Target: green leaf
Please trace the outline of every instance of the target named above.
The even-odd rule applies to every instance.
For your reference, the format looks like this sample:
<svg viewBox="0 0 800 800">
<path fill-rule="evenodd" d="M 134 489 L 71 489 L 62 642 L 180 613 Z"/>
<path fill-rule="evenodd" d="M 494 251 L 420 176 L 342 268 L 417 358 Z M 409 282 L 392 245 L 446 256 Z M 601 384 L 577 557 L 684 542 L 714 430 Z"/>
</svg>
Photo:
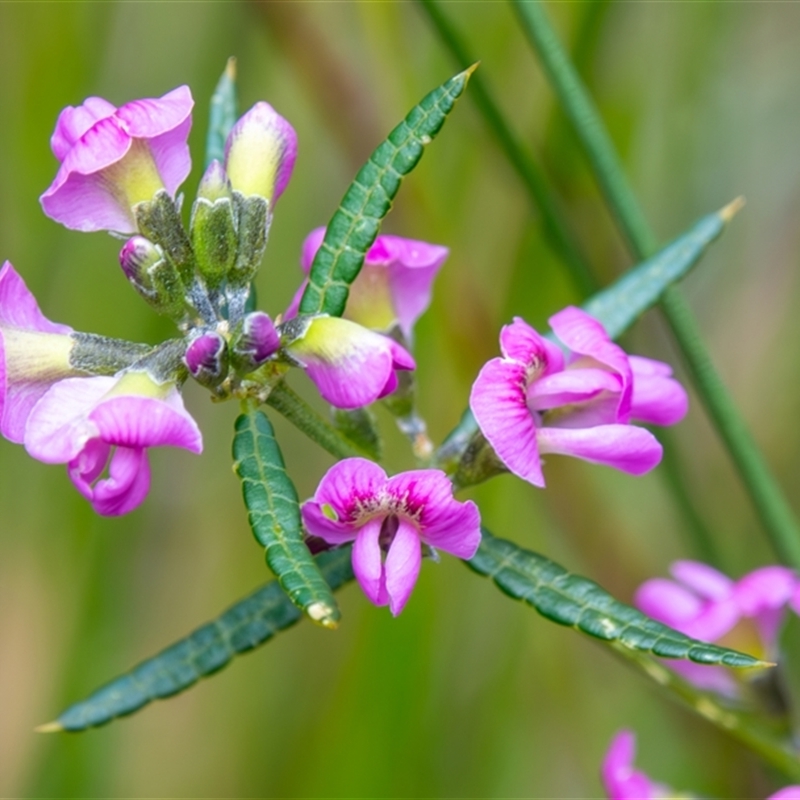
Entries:
<svg viewBox="0 0 800 800">
<path fill-rule="evenodd" d="M 648 309 L 657 303 L 666 289 L 685 276 L 700 259 L 709 245 L 721 234 L 727 223 L 742 206 L 742 199 L 737 199 L 719 211 L 703 217 L 688 230 L 653 256 L 627 271 L 609 287 L 597 293 L 584 304 L 583 309 L 602 323 L 612 339 L 618 338 Z"/>
<path fill-rule="evenodd" d="M 687 659 L 702 664 L 744 668 L 768 666 L 765 662 L 733 650 L 697 641 L 649 618 L 637 610 L 618 601 L 593 581 L 572 573 L 544 556 L 521 548 L 509 541 L 495 537 L 484 528 L 480 548 L 468 565 L 474 571 L 492 579 L 501 590 L 512 598 L 523 600 L 551 621 L 574 628 L 590 636 L 634 650 L 672 659 Z"/>
<path fill-rule="evenodd" d="M 405 176 L 409 174 L 421 158 L 424 147 L 436 136 L 465 88 L 477 64 L 450 79 L 425 97 L 377 148 L 357 174 L 328 225 L 324 240 L 313 261 L 309 278 L 299 309 L 302 314 L 326 313 L 340 317 L 344 311 L 350 286 L 360 271 L 366 254 L 376 237 L 382 220 L 387 214 Z"/>
<path fill-rule="evenodd" d="M 256 539 L 265 549 L 267 562 L 291 601 L 300 608 L 314 621 L 326 627 L 335 628 L 340 617 L 339 609 L 331 590 L 314 561 L 303 539 L 297 491 L 288 475 L 269 419 L 261 410 L 252 409 L 237 418 L 233 443 L 234 469 L 241 480 L 243 495 L 251 528 Z"/>
<path fill-rule="evenodd" d="M 38 728 L 40 732 L 79 731 L 104 724 L 115 718 L 133 713 L 154 700 L 173 696 L 191 687 L 196 681 L 221 669 L 235 656 L 252 650 L 302 619 L 302 614 L 289 600 L 277 581 L 272 581 L 236 604 L 214 621 L 202 626 L 191 634 L 102 687 L 85 699 L 71 706 L 54 721 Z M 335 589 L 353 579 L 350 545 L 321 553 L 315 560 L 326 581 Z"/>
<path fill-rule="evenodd" d="M 224 148 L 227 137 L 237 118 L 236 73 L 236 59 L 232 57 L 227 60 L 226 67 L 218 82 L 210 103 L 209 126 L 206 142 L 206 151 L 205 168 L 214 160 L 224 161 Z"/>
</svg>

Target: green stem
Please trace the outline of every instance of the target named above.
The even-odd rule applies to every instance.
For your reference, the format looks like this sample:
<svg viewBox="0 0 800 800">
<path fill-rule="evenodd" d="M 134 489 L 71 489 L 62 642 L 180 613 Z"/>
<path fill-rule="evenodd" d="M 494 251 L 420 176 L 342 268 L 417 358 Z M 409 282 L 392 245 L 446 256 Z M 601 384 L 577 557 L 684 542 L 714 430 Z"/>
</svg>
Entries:
<svg viewBox="0 0 800 800">
<path fill-rule="evenodd" d="M 371 457 L 345 437 L 313 409 L 282 380 L 271 391 L 266 402 L 302 432 L 338 459 L 352 457 Z"/>
<path fill-rule="evenodd" d="M 724 442 L 777 553 L 784 562 L 800 569 L 800 530 L 793 512 L 750 434 L 713 364 L 700 336 L 699 329 L 690 309 L 678 290 L 672 286 L 663 296 L 661 306 L 708 414 Z M 596 107 L 558 39 L 539 0 L 510 0 L 531 43 L 585 150 L 599 185 L 632 252 L 641 260 L 657 250 L 658 242 L 627 180 L 616 152 Z"/>
<path fill-rule="evenodd" d="M 521 178 L 540 211 L 546 235 L 568 268 L 575 284 L 584 298 L 599 288 L 585 258 L 575 242 L 566 219 L 548 185 L 540 167 L 524 149 L 506 123 L 503 114 L 495 103 L 479 72 L 471 76 L 469 95 L 474 101 L 498 140 L 507 157 Z M 425 11 L 441 39 L 451 51 L 456 61 L 465 69 L 476 62 L 453 27 L 442 13 L 435 0 L 418 0 Z"/>
<path fill-rule="evenodd" d="M 744 714 L 732 711 L 721 705 L 713 695 L 699 691 L 675 672 L 651 657 L 614 643 L 609 645 L 615 653 L 630 665 L 669 693 L 671 697 L 680 699 L 695 712 L 755 752 L 794 781 L 800 780 L 800 759 L 788 742 L 782 739 L 756 720 Z"/>
</svg>

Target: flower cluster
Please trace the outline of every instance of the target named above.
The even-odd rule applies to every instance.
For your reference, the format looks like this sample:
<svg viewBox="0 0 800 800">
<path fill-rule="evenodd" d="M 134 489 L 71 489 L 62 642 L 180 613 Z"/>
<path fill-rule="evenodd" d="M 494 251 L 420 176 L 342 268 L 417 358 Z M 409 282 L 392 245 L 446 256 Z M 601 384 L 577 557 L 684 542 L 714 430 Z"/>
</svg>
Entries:
<svg viewBox="0 0 800 800">
<path fill-rule="evenodd" d="M 644 773 L 633 768 L 636 748 L 636 738 L 633 732 L 624 729 L 615 735 L 602 763 L 601 773 L 602 781 L 608 800 L 664 800 L 683 796 L 688 797 L 693 795 L 678 793 L 668 787 L 652 780 Z M 766 800 L 800 800 L 800 786 L 793 785 L 784 788 L 769 796 Z"/>
<path fill-rule="evenodd" d="M 81 231 L 107 230 L 126 239 L 119 256 L 124 275 L 146 302 L 175 321 L 180 337 L 153 347 L 78 332 L 47 320 L 10 263 L 0 273 L 0 362 L 3 384 L 0 400 L 0 431 L 45 463 L 64 463 L 75 486 L 102 515 L 126 514 L 141 503 L 150 487 L 147 447 L 171 445 L 199 454 L 203 437 L 181 399 L 181 386 L 190 377 L 218 396 L 264 399 L 291 366 L 302 367 L 327 402 L 340 409 L 358 409 L 396 391 L 399 372 L 416 368 L 409 348 L 416 321 L 430 304 L 433 282 L 449 253 L 446 247 L 388 235 L 379 236 L 367 252 L 363 268 L 351 287 L 343 318 L 299 313 L 306 278 L 281 322 L 250 306 L 252 283 L 263 256 L 276 203 L 288 185 L 297 155 L 297 135 L 290 124 L 266 102 L 258 102 L 231 127 L 221 161 L 212 161 L 204 173 L 185 229 L 178 190 L 192 168 L 187 144 L 193 101 L 188 87 L 180 87 L 160 98 L 136 100 L 118 108 L 97 96 L 61 112 L 50 145 L 61 167 L 40 201 L 46 214 L 66 226 Z M 580 310 L 568 307 L 550 320 L 567 354 L 518 318 L 500 334 L 503 357 L 486 363 L 472 389 L 471 406 L 484 439 L 510 471 L 542 487 L 541 453 L 565 453 L 639 474 L 654 467 L 662 449 L 649 431 L 629 425 L 632 419 L 659 424 L 674 424 L 686 411 L 686 394 L 663 363 L 628 356 L 610 340 L 600 324 Z M 480 545 L 480 516 L 474 503 L 454 500 L 451 479 L 439 469 L 420 469 L 388 477 L 375 463 L 355 457 L 334 465 L 301 510 L 307 533 L 333 546 L 352 541 L 354 574 L 371 601 L 398 614 L 406 604 L 420 570 L 422 556 L 440 549 L 468 560 Z M 319 227 L 303 243 L 300 266 L 307 276 L 326 233 Z"/>
<path fill-rule="evenodd" d="M 675 580 L 656 578 L 646 581 L 636 592 L 635 603 L 646 614 L 694 638 L 712 643 L 724 641 L 726 645 L 755 655 L 763 660 L 777 660 L 778 636 L 787 607 L 800 614 L 800 579 L 793 570 L 780 566 L 761 567 L 735 581 L 706 564 L 692 561 L 677 561 L 669 568 Z M 699 687 L 734 697 L 739 694 L 740 684 L 725 667 L 706 666 L 687 662 L 673 662 L 671 667 Z"/>
</svg>

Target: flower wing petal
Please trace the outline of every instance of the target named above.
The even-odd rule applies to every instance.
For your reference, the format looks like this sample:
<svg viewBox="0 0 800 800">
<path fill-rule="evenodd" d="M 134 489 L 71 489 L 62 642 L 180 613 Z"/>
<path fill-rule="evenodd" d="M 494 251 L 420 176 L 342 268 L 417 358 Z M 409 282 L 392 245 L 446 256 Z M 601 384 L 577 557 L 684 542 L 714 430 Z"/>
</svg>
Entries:
<svg viewBox="0 0 800 800">
<path fill-rule="evenodd" d="M 641 475 L 651 470 L 661 461 L 662 447 L 652 434 L 643 428 L 627 425 L 616 424 L 577 429 L 557 428 L 541 428 L 535 431 L 540 454 L 551 453 L 573 456 L 594 463 L 610 466 L 633 475 Z"/>
<path fill-rule="evenodd" d="M 543 337 L 525 321 L 519 317 L 515 317 L 512 323 L 503 327 L 500 334 L 500 344 L 503 355 L 508 359 L 516 361 L 529 367 L 536 365 L 542 375 L 563 370 L 564 364 L 563 354 L 558 347 Z"/>
<path fill-rule="evenodd" d="M 355 576 L 367 597 L 374 604 L 380 606 L 389 604 L 389 597 L 387 593 L 384 569 L 379 542 L 379 537 L 383 519 L 378 518 L 369 521 L 359 530 L 352 551 L 352 563 Z"/>
<path fill-rule="evenodd" d="M 402 611 L 413 589 L 419 575 L 421 564 L 421 547 L 419 535 L 414 525 L 404 519 L 400 519 L 396 533 L 388 551 L 384 565 L 385 579 L 385 589 L 389 599 L 389 605 L 391 613 L 396 616 Z"/>
<path fill-rule="evenodd" d="M 540 462 L 535 423 L 526 403 L 525 390 L 525 365 L 496 357 L 485 364 L 472 387 L 470 398 L 470 407 L 483 434 L 505 466 L 520 478 L 540 487 L 545 486 Z"/>
<path fill-rule="evenodd" d="M 645 423 L 661 425 L 672 425 L 683 419 L 688 410 L 688 396 L 682 385 L 671 377 L 671 370 L 668 364 L 636 356 L 629 356 L 633 377 L 633 387 L 631 409 L 631 417 Z"/>
<path fill-rule="evenodd" d="M 689 587 L 702 597 L 713 600 L 724 600 L 731 596 L 734 590 L 735 584 L 730 578 L 712 567 L 701 562 L 686 560 L 680 560 L 672 563 L 670 567 L 670 573 L 679 581 Z"/>
<path fill-rule="evenodd" d="M 328 505 L 333 511 L 341 522 L 353 522 L 361 510 L 377 504 L 387 482 L 387 475 L 380 466 L 365 458 L 354 457 L 345 459 L 334 464 L 323 477 L 314 496 L 314 500 L 319 506 Z"/>
</svg>

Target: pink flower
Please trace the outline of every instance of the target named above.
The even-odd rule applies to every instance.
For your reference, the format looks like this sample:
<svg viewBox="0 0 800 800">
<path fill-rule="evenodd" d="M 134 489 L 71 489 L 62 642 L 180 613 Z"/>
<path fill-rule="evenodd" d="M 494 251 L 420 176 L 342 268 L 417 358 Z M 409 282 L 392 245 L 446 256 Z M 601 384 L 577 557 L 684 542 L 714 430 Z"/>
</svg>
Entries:
<svg viewBox="0 0 800 800">
<path fill-rule="evenodd" d="M 634 769 L 636 738 L 634 732 L 623 730 L 615 735 L 603 761 L 601 772 L 602 782 L 609 800 L 668 800 L 675 797 L 694 796 L 690 794 L 676 793 L 673 789 L 653 781 L 645 774 Z M 800 800 L 800 786 L 794 785 L 783 788 L 770 796 L 765 800 Z"/>
<path fill-rule="evenodd" d="M 500 340 L 503 357 L 490 360 L 481 370 L 471 392 L 470 407 L 483 434 L 508 470 L 536 486 L 545 486 L 540 455 L 550 453 L 569 455 L 639 475 L 658 465 L 663 449 L 649 431 L 629 424 L 632 419 L 659 425 L 675 424 L 685 415 L 688 403 L 685 391 L 672 377 L 668 365 L 645 358 L 629 356 L 609 338 L 601 324 L 581 310 L 570 306 L 549 319 L 555 334 L 571 352 L 565 357 L 558 346 L 548 341 L 520 318 L 502 329 Z"/>
<path fill-rule="evenodd" d="M 379 331 L 388 331 L 397 323 L 407 341 L 411 341 L 413 327 L 417 319 L 430 306 L 433 281 L 450 252 L 446 247 L 390 235 L 379 235 L 367 253 L 363 267 L 350 289 L 345 313 L 346 317 L 368 328 Z M 308 235 L 302 247 L 301 266 L 307 276 L 325 234 L 325 228 L 317 228 Z M 286 314 L 287 318 L 295 316 L 308 280 L 304 280 Z"/>
<path fill-rule="evenodd" d="M 267 103 L 262 101 L 257 103 L 239 119 L 229 133 L 225 148 L 225 169 L 232 188 L 247 197 L 254 195 L 264 197 L 273 206 L 288 184 L 297 155 L 297 137 L 293 127 Z"/>
<path fill-rule="evenodd" d="M 71 327 L 50 322 L 41 312 L 36 300 L 10 262 L 6 261 L 0 271 L 0 431 L 4 437 L 15 443 L 23 442 L 28 417 L 33 407 L 55 381 L 76 374 L 70 363 L 70 353 L 74 344 Z"/>
<path fill-rule="evenodd" d="M 303 504 L 302 515 L 308 533 L 336 546 L 354 540 L 352 559 L 355 575 L 366 595 L 376 605 L 388 605 L 395 616 L 401 612 L 409 597 L 419 574 L 423 543 L 466 559 L 474 555 L 480 543 L 480 514 L 474 503 L 456 501 L 452 494 L 452 486 L 446 475 L 438 470 L 418 470 L 405 472 L 389 478 L 379 466 L 365 459 L 351 458 L 335 464 L 322 479 L 313 499 Z"/>
<path fill-rule="evenodd" d="M 172 196 L 190 172 L 191 162 L 187 141 L 191 123 L 192 96 L 188 87 L 182 86 L 160 98 L 136 100 L 117 108 L 103 98 L 89 97 L 78 107 L 67 107 L 60 113 L 50 145 L 61 166 L 54 181 L 39 200 L 46 214 L 69 228 L 84 231 L 109 230 L 125 233 L 137 232 L 133 209 L 137 203 L 151 200 L 158 190 L 165 189 Z"/>
<path fill-rule="evenodd" d="M 392 339 L 369 330 L 348 320 L 323 315 L 310 318 L 297 318 L 284 324 L 283 331 L 291 331 L 292 339 L 284 344 L 284 350 L 301 365 L 316 385 L 324 399 L 338 408 L 351 409 L 367 405 L 393 392 L 397 386 L 396 370 L 410 370 L 415 368 L 415 362 L 409 353 Z"/>
<path fill-rule="evenodd" d="M 636 739 L 634 733 L 624 729 L 616 734 L 604 758 L 601 771 L 602 781 L 609 800 L 653 800 L 674 797 L 674 792 L 667 787 L 652 781 L 647 775 L 634 769 L 633 763 L 635 757 Z"/>
<path fill-rule="evenodd" d="M 778 635 L 787 605 L 800 613 L 800 581 L 792 570 L 779 566 L 769 566 L 754 570 L 736 582 L 706 564 L 690 561 L 677 561 L 669 569 L 676 581 L 658 578 L 646 581 L 636 592 L 635 603 L 644 613 L 694 638 L 713 643 L 724 637 L 727 645 L 768 660 L 776 658 Z M 713 667 L 684 662 L 676 662 L 669 665 L 700 688 L 713 690 L 734 697 L 739 691 L 737 682 L 728 671 L 721 667 Z"/>
<path fill-rule="evenodd" d="M 146 372 L 127 372 L 115 377 L 69 378 L 54 384 L 31 411 L 25 431 L 25 445 L 30 455 L 46 463 L 66 463 L 70 477 L 77 488 L 91 503 L 97 513 L 110 516 L 128 513 L 143 501 L 149 488 L 150 474 L 146 448 L 167 445 L 181 447 L 198 454 L 202 449 L 202 436 L 195 422 L 185 409 L 175 383 L 157 384 Z M 108 477 L 100 478 L 107 465 Z"/>
</svg>

